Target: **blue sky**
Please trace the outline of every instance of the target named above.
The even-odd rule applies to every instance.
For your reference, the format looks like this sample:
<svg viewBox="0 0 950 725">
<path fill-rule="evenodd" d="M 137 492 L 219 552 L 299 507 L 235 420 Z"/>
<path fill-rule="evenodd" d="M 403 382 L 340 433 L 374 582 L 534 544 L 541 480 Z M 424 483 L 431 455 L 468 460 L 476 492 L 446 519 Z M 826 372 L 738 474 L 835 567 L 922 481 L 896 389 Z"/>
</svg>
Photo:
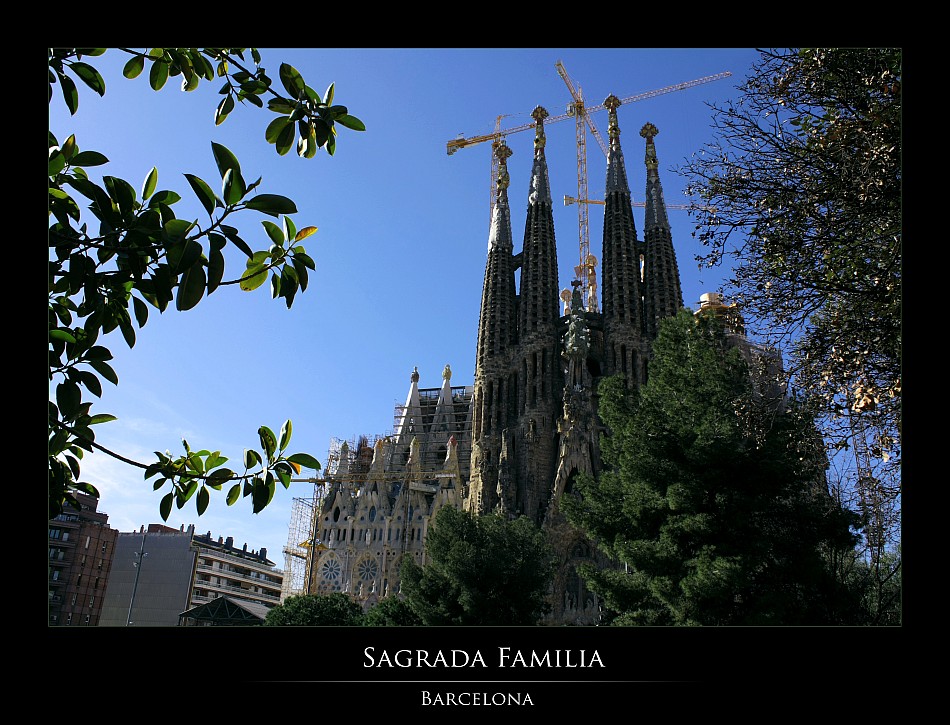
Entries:
<svg viewBox="0 0 950 725">
<path fill-rule="evenodd" d="M 151 91 L 144 76 L 130 81 L 120 75 L 126 56 L 116 48 L 90 61 L 104 76 L 107 93 L 101 98 L 80 84 L 79 113 L 71 118 L 57 94 L 50 104 L 50 129 L 61 142 L 74 133 L 79 149 L 104 152 L 110 164 L 88 170 L 93 178 L 106 174 L 126 179 L 138 190 L 153 165 L 159 169 L 159 188 L 176 190 L 184 199 L 175 207 L 178 218 L 207 219 L 182 174 L 191 173 L 220 188 L 210 143 L 222 143 L 236 154 L 248 182 L 262 176 L 259 192 L 282 194 L 296 201 L 295 225 L 319 227 L 304 245 L 317 264 L 308 288 L 291 307 L 270 298 L 269 284 L 250 294 L 223 287 L 187 313 L 154 311 L 131 351 L 117 332 L 104 341 L 113 351 L 119 386 L 107 384 L 92 411 L 117 415 L 118 421 L 97 427 L 97 442 L 126 457 L 149 463 L 155 450 L 180 453 L 182 437 L 194 448 L 218 450 L 238 462 L 245 447 L 257 447 L 257 427 L 267 425 L 276 431 L 288 417 L 294 424 L 292 451 L 307 451 L 324 462 L 331 440 L 386 434 L 393 426 L 393 406 L 404 403 L 413 366 L 419 366 L 421 387 L 440 387 L 443 366 L 451 364 L 453 386 L 473 381 L 477 325 L 489 226 L 490 144 L 484 142 L 447 155 L 448 140 L 491 133 L 500 114 L 503 129 L 526 124 L 537 104 L 558 117 L 572 99 L 554 64 L 560 60 L 590 107 L 601 104 L 610 93 L 623 98 L 728 71 L 731 77 L 621 106 L 617 114 L 633 200 L 642 202 L 645 179 L 641 126 L 650 121 L 659 128 L 656 144 L 666 203 L 683 205 L 685 180 L 674 171 L 712 139 L 711 114 L 706 104 L 733 98 L 759 53 L 750 48 L 289 48 L 262 48 L 263 63 L 273 79 L 281 62 L 291 63 L 319 93 L 334 82 L 337 101 L 367 125 L 363 133 L 340 129 L 336 154 L 301 160 L 292 152 L 281 158 L 262 136 L 272 113 L 251 107 L 238 108 L 221 127 L 213 124 L 219 81 L 184 94 L 173 80 L 160 92 Z M 252 515 L 248 499 L 228 507 L 221 492 L 200 518 L 192 505 L 173 512 L 166 525 L 195 524 L 197 532 L 233 537 L 237 546 L 261 549 L 283 569 L 293 497 L 310 497 L 312 485 L 296 482 L 260 514 Z M 159 497 L 138 470 L 97 453 L 83 459 L 83 478 L 98 487 L 111 526 L 125 532 L 160 521 Z M 578 207 L 562 205 L 563 196 L 578 194 L 575 124 L 569 119 L 545 126 L 562 287 L 569 287 L 578 255 Z M 703 250 L 691 236 L 694 225 L 686 211 L 671 210 L 670 217 L 686 305 L 695 308 L 700 294 L 722 286 L 723 270 L 699 270 L 693 257 Z M 534 133 L 525 131 L 507 137 L 514 249 L 521 250 Z M 603 197 L 605 158 L 594 138 L 588 135 L 588 187 L 591 198 Z M 261 214 L 247 212 L 237 218 L 244 237 L 254 249 L 268 247 Z M 590 207 L 590 251 L 599 257 L 602 230 L 601 207 Z M 606 139 L 607 113 L 602 110 L 592 118 Z M 224 278 L 235 279 L 240 268 L 233 264 Z M 638 230 L 642 233 L 642 210 L 635 209 Z"/>
</svg>

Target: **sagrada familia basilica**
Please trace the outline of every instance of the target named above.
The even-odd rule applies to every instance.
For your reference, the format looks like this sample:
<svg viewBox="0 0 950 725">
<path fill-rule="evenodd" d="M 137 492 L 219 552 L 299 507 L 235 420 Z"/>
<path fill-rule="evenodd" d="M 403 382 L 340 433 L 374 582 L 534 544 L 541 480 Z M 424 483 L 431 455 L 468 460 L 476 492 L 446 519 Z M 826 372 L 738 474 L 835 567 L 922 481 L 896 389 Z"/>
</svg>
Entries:
<svg viewBox="0 0 950 725">
<path fill-rule="evenodd" d="M 393 433 L 370 440 L 366 438 L 332 449 L 322 490 L 307 515 L 303 590 L 314 595 L 344 590 L 368 606 L 399 591 L 399 566 L 406 556 L 424 565 L 426 531 L 436 513 L 445 505 L 480 514 L 498 512 L 511 517 L 526 516 L 545 530 L 557 557 L 557 568 L 545 624 L 592 624 L 598 621 L 601 604 L 575 571 L 582 561 L 602 564 L 595 545 L 566 521 L 558 507 L 579 472 L 597 473 L 600 463 L 596 384 L 601 377 L 621 374 L 629 387 L 644 385 L 659 322 L 683 308 L 679 272 L 659 175 L 655 139 L 659 130 L 648 122 L 639 132 L 645 143 L 646 188 L 642 239 L 638 236 L 622 149 L 616 96 L 604 101 L 610 115 L 599 301 L 596 286 L 574 282 L 572 292 L 560 291 L 552 203 L 545 152 L 544 108 L 534 109 L 535 139 L 522 250 L 514 251 L 509 203 L 508 146 L 497 144 L 498 173 L 481 302 L 473 385 L 452 386 L 450 366 L 443 370 L 441 388 L 419 388 L 419 370 L 412 371 L 406 404 L 397 406 Z M 704 305 L 725 309 L 717 295 L 704 295 Z"/>
</svg>

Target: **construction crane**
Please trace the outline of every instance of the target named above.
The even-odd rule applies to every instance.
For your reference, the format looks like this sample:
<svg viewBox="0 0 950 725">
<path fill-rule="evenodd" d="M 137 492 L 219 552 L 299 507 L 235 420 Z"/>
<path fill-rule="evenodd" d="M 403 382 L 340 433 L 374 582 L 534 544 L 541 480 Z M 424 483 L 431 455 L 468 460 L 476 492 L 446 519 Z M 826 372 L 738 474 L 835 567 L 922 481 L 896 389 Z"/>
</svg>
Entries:
<svg viewBox="0 0 950 725">
<path fill-rule="evenodd" d="M 573 98 L 566 111 L 575 118 L 577 157 L 578 181 L 578 194 L 576 198 L 565 196 L 565 206 L 576 202 L 578 209 L 579 250 L 579 264 L 575 268 L 575 278 L 581 282 L 581 291 L 587 310 L 597 311 L 596 286 L 596 258 L 590 254 L 588 208 L 589 204 L 598 203 L 588 198 L 586 135 L 588 128 L 597 141 L 605 156 L 608 157 L 608 148 L 590 115 L 594 111 L 606 108 L 605 103 L 587 110 L 580 85 L 575 85 L 568 74 L 562 62 L 558 60 L 555 64 L 557 70 Z M 626 98 L 620 101 L 620 105 L 666 93 L 684 89 L 730 76 L 730 71 Z M 667 208 L 676 208 L 673 204 Z M 643 205 L 634 203 L 635 207 Z"/>
<path fill-rule="evenodd" d="M 570 90 L 573 100 L 566 113 L 545 119 L 546 125 L 570 118 L 575 119 L 577 143 L 578 169 L 578 195 L 574 202 L 578 204 L 579 224 L 579 247 L 580 255 L 579 266 L 576 271 L 583 284 L 582 292 L 587 305 L 589 292 L 588 274 L 582 274 L 583 269 L 590 271 L 589 234 L 587 219 L 587 205 L 593 202 L 587 197 L 586 150 L 586 133 L 589 128 L 606 156 L 608 151 L 607 146 L 591 119 L 591 114 L 607 109 L 604 103 L 588 108 L 584 103 L 580 87 L 575 88 L 559 59 L 555 66 Z M 535 128 L 536 124 L 532 122 L 501 130 L 500 123 L 503 116 L 497 116 L 493 133 L 465 138 L 460 134 L 457 138 L 447 142 L 447 155 L 453 155 L 460 149 L 486 142 L 492 141 L 490 197 L 490 214 L 496 202 L 498 162 L 494 149 L 510 135 Z M 620 105 L 640 101 L 729 77 L 733 74 L 725 71 L 720 73 L 626 97 L 620 100 Z"/>
</svg>

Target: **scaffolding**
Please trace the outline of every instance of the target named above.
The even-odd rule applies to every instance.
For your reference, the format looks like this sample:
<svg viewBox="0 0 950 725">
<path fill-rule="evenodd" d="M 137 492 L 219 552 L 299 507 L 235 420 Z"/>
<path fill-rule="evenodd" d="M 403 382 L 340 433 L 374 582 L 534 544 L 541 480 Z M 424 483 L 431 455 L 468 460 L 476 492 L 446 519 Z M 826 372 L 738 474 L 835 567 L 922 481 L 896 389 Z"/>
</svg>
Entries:
<svg viewBox="0 0 950 725">
<path fill-rule="evenodd" d="M 386 433 L 374 436 L 360 435 L 349 439 L 331 438 L 321 478 L 292 479 L 313 484 L 313 496 L 294 498 L 287 542 L 284 548 L 285 567 L 281 599 L 308 593 L 308 571 L 313 559 L 312 552 L 324 546 L 317 535 L 319 515 L 330 486 L 337 482 L 346 483 L 358 490 L 365 481 L 372 465 L 377 445 L 380 441 L 391 444 L 385 447 L 388 460 L 382 461 L 382 470 L 373 473 L 372 481 L 406 482 L 406 467 L 411 439 L 415 438 L 419 444 L 421 460 L 417 462 L 420 479 L 408 484 L 413 488 L 433 493 L 439 488 L 435 483 L 441 477 L 450 438 L 455 438 L 462 482 L 467 481 L 471 452 L 471 423 L 470 406 L 474 386 L 451 387 L 451 404 L 437 411 L 441 388 L 419 389 L 419 410 L 409 411 L 406 405 L 394 404 L 394 428 Z M 396 445 L 401 439 L 406 445 Z"/>
<path fill-rule="evenodd" d="M 324 484 L 315 482 L 313 496 L 308 498 L 297 497 L 293 499 L 288 539 L 284 549 L 285 562 L 281 598 L 282 602 L 290 596 L 302 595 L 306 593 L 306 576 L 310 550 L 313 544 L 313 522 L 322 500 Z"/>
<path fill-rule="evenodd" d="M 448 415 L 437 417 L 441 388 L 418 389 L 421 421 L 408 417 L 413 413 L 406 404 L 394 403 L 394 430 L 399 430 L 407 437 L 417 436 L 420 444 L 422 469 L 426 471 L 438 471 L 444 462 L 448 440 L 454 436 L 456 441 L 458 458 L 463 478 L 468 480 L 471 452 L 471 422 L 470 405 L 474 390 L 474 386 L 451 386 L 451 405 L 443 412 Z M 388 470 L 404 465 L 408 452 L 408 442 L 400 451 L 394 447 L 390 452 L 391 460 L 386 462 Z M 388 437 L 395 439 L 398 435 L 391 433 Z"/>
</svg>

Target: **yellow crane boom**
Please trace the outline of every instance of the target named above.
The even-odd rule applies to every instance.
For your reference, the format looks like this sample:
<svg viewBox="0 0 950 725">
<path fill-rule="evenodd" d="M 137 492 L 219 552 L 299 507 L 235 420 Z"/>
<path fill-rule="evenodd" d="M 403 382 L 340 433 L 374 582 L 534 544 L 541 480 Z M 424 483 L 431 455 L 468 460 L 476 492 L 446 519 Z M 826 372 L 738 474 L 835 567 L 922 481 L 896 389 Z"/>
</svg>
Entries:
<svg viewBox="0 0 950 725">
<path fill-rule="evenodd" d="M 565 204 L 578 203 L 579 251 L 579 264 L 575 271 L 582 285 L 581 291 L 588 310 L 596 310 L 597 303 L 594 293 L 596 282 L 593 277 L 592 258 L 589 252 L 589 228 L 587 208 L 590 203 L 604 203 L 588 199 L 586 161 L 586 133 L 589 128 L 606 157 L 608 148 L 592 119 L 590 114 L 606 109 L 605 103 L 590 107 L 585 106 L 580 86 L 576 87 L 559 59 L 555 64 L 558 72 L 573 97 L 566 113 L 545 119 L 546 125 L 570 118 L 575 118 L 578 168 L 578 196 L 575 198 L 564 196 Z M 500 123 L 503 116 L 497 116 L 494 133 L 468 137 L 459 136 L 447 142 L 447 154 L 452 155 L 461 149 L 486 142 L 492 141 L 490 192 L 490 215 L 496 201 L 498 164 L 494 149 L 509 135 L 534 128 L 536 124 L 532 122 L 501 130 Z M 620 104 L 632 103 L 726 78 L 733 74 L 727 71 L 622 98 Z M 670 208 L 692 208 L 675 205 L 666 205 Z M 634 206 L 644 205 L 634 202 Z"/>
</svg>

